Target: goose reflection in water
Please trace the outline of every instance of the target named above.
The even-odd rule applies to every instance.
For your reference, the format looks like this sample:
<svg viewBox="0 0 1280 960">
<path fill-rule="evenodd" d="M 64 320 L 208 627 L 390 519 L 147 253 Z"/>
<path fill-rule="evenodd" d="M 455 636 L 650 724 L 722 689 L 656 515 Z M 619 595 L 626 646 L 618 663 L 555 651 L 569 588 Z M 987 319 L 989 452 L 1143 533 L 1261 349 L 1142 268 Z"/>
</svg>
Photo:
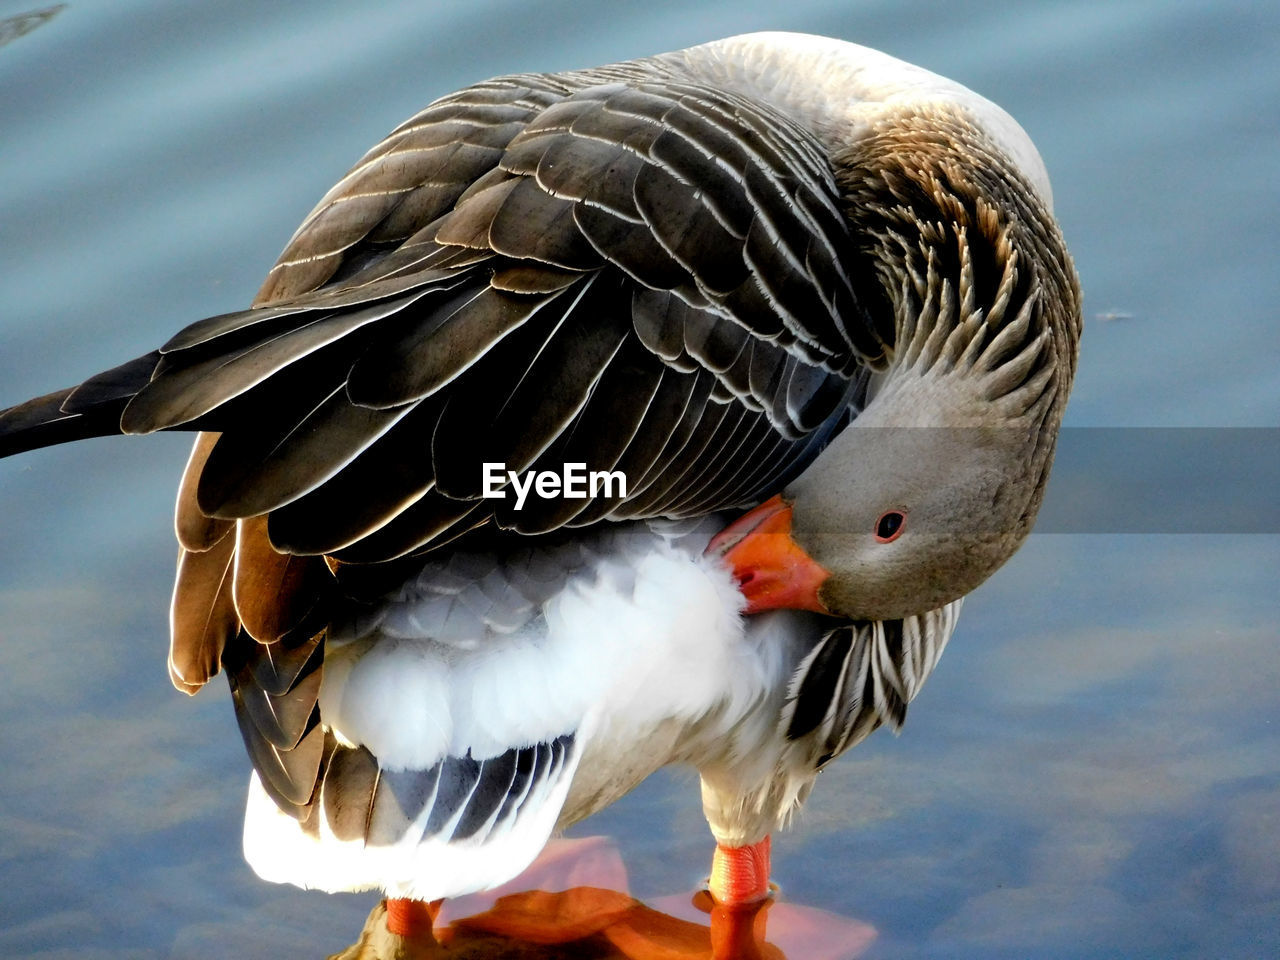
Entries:
<svg viewBox="0 0 1280 960">
<path fill-rule="evenodd" d="M 860 957 L 877 936 L 872 926 L 814 908 L 789 903 L 779 896 L 736 907 L 716 906 L 705 890 L 691 897 L 679 894 L 642 902 L 628 893 L 627 873 L 617 849 L 606 836 L 554 841 L 525 873 L 494 891 L 434 904 L 381 900 L 371 912 L 357 942 L 330 960 L 495 960 L 518 957 L 527 960 L 778 960 L 849 960 Z"/>
</svg>

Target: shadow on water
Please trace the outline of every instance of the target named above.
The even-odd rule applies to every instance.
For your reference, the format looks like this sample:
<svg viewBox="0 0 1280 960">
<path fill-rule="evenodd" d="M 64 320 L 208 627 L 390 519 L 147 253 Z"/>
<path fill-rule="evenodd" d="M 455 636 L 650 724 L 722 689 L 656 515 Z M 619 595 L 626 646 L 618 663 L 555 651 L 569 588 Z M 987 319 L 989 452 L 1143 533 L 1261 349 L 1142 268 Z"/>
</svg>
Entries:
<svg viewBox="0 0 1280 960">
<path fill-rule="evenodd" d="M 494 891 L 444 902 L 437 910 L 415 903 L 407 913 L 398 911 L 389 928 L 388 903 L 381 900 L 371 912 L 356 944 L 332 956 L 331 960 L 444 960 L 518 958 L 529 960 L 777 960 L 855 960 L 876 938 L 876 930 L 865 923 L 775 898 L 747 908 L 717 908 L 705 892 L 665 896 L 646 904 L 629 895 L 626 870 L 617 848 L 607 836 L 554 841 L 524 874 Z"/>
<path fill-rule="evenodd" d="M 42 26 L 66 8 L 67 4 L 59 4 L 54 6 L 11 16 L 0 20 L 0 48 Z"/>
</svg>

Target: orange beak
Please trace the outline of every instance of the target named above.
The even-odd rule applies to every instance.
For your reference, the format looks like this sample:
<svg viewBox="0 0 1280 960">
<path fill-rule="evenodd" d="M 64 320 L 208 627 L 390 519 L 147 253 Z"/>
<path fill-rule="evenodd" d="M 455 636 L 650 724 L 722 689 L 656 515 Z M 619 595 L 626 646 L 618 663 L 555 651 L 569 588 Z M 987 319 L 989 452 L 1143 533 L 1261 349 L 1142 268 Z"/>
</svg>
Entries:
<svg viewBox="0 0 1280 960">
<path fill-rule="evenodd" d="M 747 601 L 746 613 L 753 613 L 782 608 L 803 609 L 821 613 L 830 613 L 818 597 L 818 589 L 831 574 L 803 551 L 791 538 L 792 508 L 778 495 L 750 511 L 712 538 L 706 550 L 706 554 L 719 555 L 734 574 Z"/>
</svg>

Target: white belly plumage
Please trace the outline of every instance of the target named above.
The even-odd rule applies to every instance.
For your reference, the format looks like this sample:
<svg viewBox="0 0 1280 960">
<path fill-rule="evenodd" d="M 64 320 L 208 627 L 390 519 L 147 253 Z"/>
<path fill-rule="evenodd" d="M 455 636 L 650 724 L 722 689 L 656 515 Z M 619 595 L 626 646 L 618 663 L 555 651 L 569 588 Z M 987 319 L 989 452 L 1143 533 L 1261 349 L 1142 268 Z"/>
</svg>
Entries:
<svg viewBox="0 0 1280 960">
<path fill-rule="evenodd" d="M 382 606 L 331 628 L 326 644 L 320 715 L 339 746 L 323 780 L 316 812 L 302 824 L 278 810 L 254 776 L 245 827 L 245 856 L 263 878 L 333 891 L 381 888 L 393 896 L 435 900 L 493 886 L 517 874 L 535 857 L 553 831 L 606 806 L 660 766 L 676 761 L 724 766 L 744 756 L 767 777 L 782 750 L 779 717 L 791 672 L 822 631 L 810 615 L 790 612 L 742 618 L 743 599 L 727 570 L 701 554 L 721 522 L 713 518 L 697 522 L 649 522 L 502 557 L 462 553 L 428 566 Z"/>
</svg>

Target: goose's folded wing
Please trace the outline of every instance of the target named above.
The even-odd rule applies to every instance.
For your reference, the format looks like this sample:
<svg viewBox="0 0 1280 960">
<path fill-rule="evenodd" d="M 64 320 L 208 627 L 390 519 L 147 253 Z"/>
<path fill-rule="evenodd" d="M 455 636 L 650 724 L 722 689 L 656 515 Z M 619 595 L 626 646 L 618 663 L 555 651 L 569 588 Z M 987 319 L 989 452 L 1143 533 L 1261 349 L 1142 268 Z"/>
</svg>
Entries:
<svg viewBox="0 0 1280 960">
<path fill-rule="evenodd" d="M 127 365 L 135 393 L 128 398 L 118 375 L 89 381 L 62 401 L 62 414 L 91 416 L 104 403 L 122 406 L 124 432 L 182 428 L 220 432 L 192 487 L 200 513 L 229 520 L 268 514 L 271 541 L 284 551 L 372 562 L 422 550 L 491 519 L 526 533 L 609 518 L 692 514 L 752 501 L 802 465 L 854 407 L 861 376 L 884 355 L 886 332 L 869 323 L 847 265 L 853 247 L 832 170 L 810 135 L 763 105 L 730 93 L 674 80 L 594 82 L 586 75 L 494 81 L 438 103 L 394 133 L 334 189 L 295 237 L 263 289 L 264 306 L 196 323 L 169 340 L 144 376 Z M 483 497 L 486 461 L 516 472 L 580 463 L 589 471 L 621 471 L 628 483 L 581 498 L 490 499 Z"/>
</svg>

